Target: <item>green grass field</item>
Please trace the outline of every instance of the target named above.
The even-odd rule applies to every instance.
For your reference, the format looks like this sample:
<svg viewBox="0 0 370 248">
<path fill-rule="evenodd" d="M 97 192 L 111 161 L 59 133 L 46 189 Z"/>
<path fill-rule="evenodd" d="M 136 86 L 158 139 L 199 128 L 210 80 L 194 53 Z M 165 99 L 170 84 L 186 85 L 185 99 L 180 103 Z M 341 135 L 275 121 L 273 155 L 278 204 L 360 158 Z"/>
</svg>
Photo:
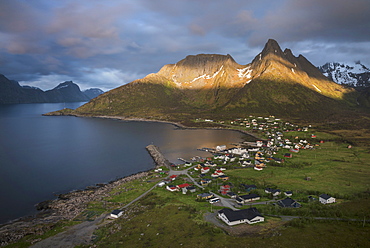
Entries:
<svg viewBox="0 0 370 248">
<path fill-rule="evenodd" d="M 153 193 L 137 204 L 143 210 L 133 214 L 127 219 L 119 219 L 96 232 L 97 236 L 96 247 L 259 247 L 263 246 L 274 247 L 287 247 L 291 246 L 308 247 L 366 247 L 369 243 L 369 237 L 370 225 L 361 222 L 315 221 L 309 219 L 295 220 L 288 223 L 281 223 L 275 218 L 266 217 L 266 222 L 251 226 L 242 224 L 237 227 L 233 227 L 235 232 L 239 227 L 244 234 L 240 236 L 228 234 L 220 228 L 199 218 L 204 212 L 197 207 L 193 207 L 194 204 L 185 204 L 176 197 L 168 197 L 161 194 Z"/>
<path fill-rule="evenodd" d="M 124 216 L 98 229 L 95 233 L 96 237 L 94 243 L 96 247 L 260 247 L 287 247 L 291 246 L 308 247 L 370 247 L 370 223 L 362 221 L 370 219 L 370 154 L 367 147 L 356 147 L 348 148 L 348 144 L 340 136 L 317 132 L 318 140 L 327 140 L 311 150 L 302 150 L 298 153 L 293 153 L 293 158 L 285 158 L 285 163 L 275 165 L 267 163 L 267 167 L 261 171 L 257 171 L 252 168 L 232 169 L 240 165 L 227 164 L 225 173 L 231 178 L 227 181 L 235 186 L 234 190 L 243 191 L 238 187 L 241 183 L 258 185 L 256 192 L 261 195 L 263 202 L 272 198 L 263 191 L 266 186 L 294 192 L 292 198 L 302 202 L 302 209 L 282 209 L 271 204 L 255 205 L 266 218 L 265 222 L 252 225 L 243 224 L 230 228 L 221 228 L 205 220 L 205 215 L 222 209 L 205 201 L 197 201 L 196 197 L 201 191 L 184 195 L 180 192 L 169 192 L 163 187 L 157 187 L 145 197 L 132 205 L 126 210 Z M 41 236 L 31 235 L 8 247 L 28 247 L 31 240 L 42 239 L 64 230 L 66 226 L 93 219 L 103 213 L 108 213 L 114 209 L 120 208 L 146 191 L 165 176 L 154 173 L 151 176 L 125 183 L 116 188 L 102 201 L 90 203 L 85 211 L 73 221 L 58 224 L 52 229 Z M 317 198 L 322 192 L 337 197 L 337 204 L 323 205 L 317 202 L 309 202 L 307 196 L 312 195 Z M 293 215 L 303 217 L 287 222 L 268 215 Z M 215 179 L 204 191 L 217 191 L 223 181 Z M 314 220 L 313 217 L 322 217 L 352 219 L 358 219 L 359 221 Z M 187 182 L 187 177 L 181 175 L 172 183 L 175 185 Z M 273 156 L 282 157 L 288 150 L 283 149 Z M 291 138 L 303 133 L 290 132 Z M 193 178 L 198 177 L 195 172 Z"/>
<path fill-rule="evenodd" d="M 231 170 L 227 172 L 230 177 L 245 178 L 267 185 L 274 185 L 283 190 L 300 191 L 316 191 L 334 195 L 340 198 L 351 199 L 355 194 L 370 190 L 370 154 L 366 152 L 366 149 L 359 147 L 353 147 L 349 149 L 346 144 L 337 144 L 333 142 L 326 142 L 312 150 L 302 150 L 298 153 L 294 153 L 292 158 L 286 158 L 284 163 L 277 166 L 269 166 L 262 171 L 257 171 L 250 168 Z M 286 152 L 290 152 L 286 149 L 284 149 L 276 156 L 281 157 Z M 311 180 L 305 180 L 309 176 Z"/>
</svg>

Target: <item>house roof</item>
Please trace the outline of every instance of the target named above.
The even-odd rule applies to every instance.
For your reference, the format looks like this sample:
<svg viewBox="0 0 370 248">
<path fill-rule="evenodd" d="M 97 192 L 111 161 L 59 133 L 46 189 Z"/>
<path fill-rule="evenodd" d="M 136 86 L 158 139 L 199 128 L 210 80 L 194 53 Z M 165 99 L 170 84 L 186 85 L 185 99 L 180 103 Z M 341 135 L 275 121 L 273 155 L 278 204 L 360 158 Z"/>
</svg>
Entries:
<svg viewBox="0 0 370 248">
<path fill-rule="evenodd" d="M 252 208 L 240 210 L 236 210 L 236 211 L 226 208 L 223 209 L 219 211 L 220 215 L 222 212 L 227 218 L 230 222 L 246 219 L 249 220 L 251 220 L 258 216 L 262 216 L 258 211 L 256 208 Z"/>
<path fill-rule="evenodd" d="M 279 206 L 284 207 L 291 207 L 296 208 L 301 207 L 301 204 L 300 204 L 294 200 L 288 197 L 286 199 L 282 200 L 280 200 L 277 202 Z"/>
<path fill-rule="evenodd" d="M 183 188 L 190 186 L 190 184 L 186 183 L 178 185 L 176 185 L 178 186 L 176 187 Z"/>
<path fill-rule="evenodd" d="M 247 189 L 252 188 L 257 188 L 257 186 L 256 185 L 252 185 L 240 184 Z"/>
<path fill-rule="evenodd" d="M 235 196 L 237 194 L 233 192 L 227 192 L 226 194 L 230 196 Z"/>
<path fill-rule="evenodd" d="M 111 213 L 111 214 L 116 215 L 120 214 L 120 213 L 124 211 L 117 209 L 115 211 L 114 209 Z"/>
<path fill-rule="evenodd" d="M 202 193 L 197 195 L 199 196 L 197 197 L 208 197 L 213 195 L 209 193 Z"/>
<path fill-rule="evenodd" d="M 253 193 L 251 194 L 246 195 L 238 196 L 244 200 L 256 198 L 261 196 L 258 195 Z"/>
<path fill-rule="evenodd" d="M 332 197 L 326 194 L 321 194 L 319 197 L 324 199 L 327 200 Z"/>
</svg>

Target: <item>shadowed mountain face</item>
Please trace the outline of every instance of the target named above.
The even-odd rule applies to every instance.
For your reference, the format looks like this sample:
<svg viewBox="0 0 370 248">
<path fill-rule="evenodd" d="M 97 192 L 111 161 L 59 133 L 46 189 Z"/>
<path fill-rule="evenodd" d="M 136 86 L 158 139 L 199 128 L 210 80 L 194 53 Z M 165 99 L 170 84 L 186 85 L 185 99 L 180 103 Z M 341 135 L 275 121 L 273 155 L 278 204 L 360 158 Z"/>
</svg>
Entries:
<svg viewBox="0 0 370 248">
<path fill-rule="evenodd" d="M 329 80 L 301 54 L 296 58 L 288 48 L 283 51 L 275 40 L 269 40 L 261 53 L 257 55 L 251 63 L 246 65 L 240 65 L 229 55 L 205 54 L 188 56 L 177 63 L 163 66 L 158 73 L 151 74 L 99 96 L 75 111 L 79 114 L 92 115 L 109 115 L 161 119 L 182 119 L 198 117 L 238 117 L 251 114 L 272 115 L 302 119 L 306 118 L 322 120 L 348 109 L 351 105 L 355 105 L 356 91 L 337 84 Z"/>
<path fill-rule="evenodd" d="M 40 89 L 35 87 L 25 86 L 20 86 L 18 82 L 11 80 L 0 74 L 0 104 L 30 103 L 46 103 L 69 102 L 81 102 L 88 101 L 93 98 L 103 93 L 100 89 L 91 89 L 81 93 L 79 86 L 71 81 L 67 81 L 58 85 L 58 86 L 51 90 L 44 91 Z"/>
</svg>

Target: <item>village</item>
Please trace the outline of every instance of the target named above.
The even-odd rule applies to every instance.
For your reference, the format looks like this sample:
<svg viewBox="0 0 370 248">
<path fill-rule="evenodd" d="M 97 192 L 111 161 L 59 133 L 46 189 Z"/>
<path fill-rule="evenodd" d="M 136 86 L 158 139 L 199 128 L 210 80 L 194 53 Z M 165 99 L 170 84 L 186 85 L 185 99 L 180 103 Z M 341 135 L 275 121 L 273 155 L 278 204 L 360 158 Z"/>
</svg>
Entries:
<svg viewBox="0 0 370 248">
<path fill-rule="evenodd" d="M 216 209 L 221 209 L 216 213 L 219 219 L 229 226 L 245 223 L 250 224 L 265 222 L 265 216 L 258 210 L 258 206 L 272 205 L 278 208 L 301 208 L 303 204 L 294 198 L 294 189 L 283 189 L 257 186 L 247 180 L 242 182 L 234 180 L 227 172 L 236 169 L 240 169 L 260 171 L 265 170 L 270 166 L 282 166 L 286 159 L 290 159 L 302 149 L 315 149 L 322 141 L 316 141 L 316 134 L 308 134 L 310 126 L 306 127 L 300 127 L 271 116 L 266 118 L 249 116 L 249 118 L 242 118 L 232 121 L 227 124 L 257 131 L 265 139 L 252 142 L 244 142 L 236 146 L 219 145 L 213 148 L 200 148 L 200 150 L 209 152 L 210 156 L 204 158 L 194 157 L 189 161 L 179 158 L 184 163 L 174 164 L 166 160 L 157 147 L 153 146 L 148 149 L 158 166 L 155 171 L 161 177 L 165 177 L 155 185 L 180 196 L 188 194 L 194 195 L 194 200 L 200 202 L 207 202 Z M 336 202 L 336 198 L 329 195 L 325 192 L 321 192 L 318 196 L 307 195 L 303 202 L 317 202 L 321 204 L 331 204 Z M 285 138 L 284 134 L 291 131 L 302 132 L 304 139 L 297 136 L 292 139 Z M 111 218 L 118 218 L 123 214 L 123 209 L 116 209 L 111 214 Z M 213 122 L 206 118 L 205 122 Z M 306 180 L 310 180 L 309 176 Z"/>
</svg>

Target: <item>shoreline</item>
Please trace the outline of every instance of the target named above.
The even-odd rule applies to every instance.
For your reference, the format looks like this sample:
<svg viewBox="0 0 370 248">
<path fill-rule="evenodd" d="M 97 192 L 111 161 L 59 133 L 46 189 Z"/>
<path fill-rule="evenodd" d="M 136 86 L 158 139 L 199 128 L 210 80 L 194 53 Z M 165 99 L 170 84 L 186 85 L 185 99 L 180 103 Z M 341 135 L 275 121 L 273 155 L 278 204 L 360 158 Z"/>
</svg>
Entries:
<svg viewBox="0 0 370 248">
<path fill-rule="evenodd" d="M 42 234 L 54 228 L 54 225 L 60 221 L 71 221 L 80 215 L 86 208 L 89 202 L 103 200 L 103 198 L 109 196 L 109 192 L 120 185 L 128 182 L 146 177 L 157 167 L 157 164 L 154 168 L 144 171 L 139 172 L 105 183 L 98 183 L 94 185 L 88 186 L 84 189 L 79 189 L 68 192 L 64 194 L 59 194 L 56 199 L 43 201 L 35 205 L 37 213 L 33 215 L 25 216 L 0 224 L 0 247 L 15 242 L 29 234 Z"/>
<path fill-rule="evenodd" d="M 159 123 L 170 124 L 178 128 L 185 129 L 214 130 L 226 130 L 239 132 L 243 134 L 248 135 L 256 139 L 257 140 L 264 140 L 264 139 L 253 133 L 242 130 L 230 128 L 222 127 L 196 127 L 186 126 L 180 123 L 171 121 L 159 120 L 154 119 L 138 118 L 129 118 L 121 116 L 112 116 L 104 115 L 90 116 L 75 114 L 53 114 L 54 112 L 50 113 L 48 113 L 43 115 L 50 116 L 70 116 L 86 118 L 111 119 L 109 120 L 127 121 L 127 122 L 131 121 L 146 122 Z"/>
<path fill-rule="evenodd" d="M 154 168 L 144 171 L 139 172 L 110 181 L 107 183 L 98 183 L 88 186 L 83 189 L 77 189 L 64 193 L 56 195 L 56 199 L 46 200 L 35 204 L 36 213 L 32 215 L 24 216 L 0 224 L 0 246 L 6 245 L 15 242 L 28 234 L 36 234 L 44 233 L 52 229 L 54 225 L 60 221 L 69 221 L 74 219 L 80 215 L 86 209 L 88 202 L 103 200 L 103 198 L 109 196 L 109 192 L 114 188 L 124 183 L 142 178 L 149 175 L 158 165 L 153 157 L 152 157 L 155 164 Z M 237 131 L 245 135 L 258 139 L 256 135 L 240 130 L 226 128 L 200 127 L 191 127 L 185 126 L 179 123 L 168 121 L 154 120 L 142 118 L 128 118 L 120 116 L 88 116 L 71 114 L 61 115 L 53 115 L 49 113 L 44 115 L 51 116 L 70 116 L 90 118 L 96 118 L 116 120 L 129 122 L 133 121 L 161 123 L 169 124 L 181 129 L 218 130 L 222 130 Z"/>
</svg>

